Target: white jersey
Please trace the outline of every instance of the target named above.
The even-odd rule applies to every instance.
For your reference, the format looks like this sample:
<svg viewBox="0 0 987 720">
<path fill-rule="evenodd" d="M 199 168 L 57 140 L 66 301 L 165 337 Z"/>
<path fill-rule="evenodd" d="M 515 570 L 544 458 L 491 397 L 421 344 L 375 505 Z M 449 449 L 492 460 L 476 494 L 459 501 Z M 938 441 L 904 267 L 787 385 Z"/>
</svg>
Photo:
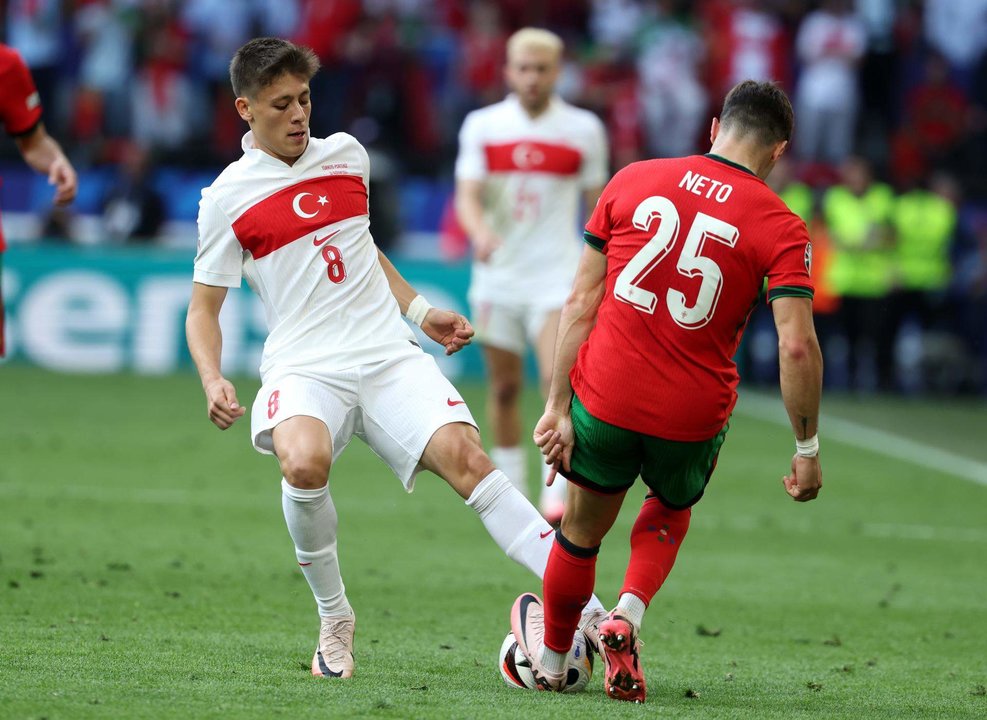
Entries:
<svg viewBox="0 0 987 720">
<path fill-rule="evenodd" d="M 324 139 L 311 138 L 305 151 L 291 167 L 253 146 L 251 132 L 243 138 L 244 157 L 229 165 L 210 187 L 203 190 L 198 219 L 199 247 L 195 262 L 193 281 L 212 286 L 239 287 L 242 276 L 263 301 L 269 330 L 260 370 L 264 378 L 271 369 L 318 364 L 321 369 L 344 369 L 393 357 L 412 348 L 413 337 L 390 290 L 369 229 L 368 198 L 369 161 L 366 151 L 350 134 L 338 133 Z"/>
<path fill-rule="evenodd" d="M 573 106 L 554 96 L 548 109 L 533 120 L 513 93 L 501 102 L 469 113 L 460 132 L 456 174 L 458 180 L 483 180 L 485 220 L 504 242 L 486 263 L 473 263 L 470 301 L 515 304 L 521 301 L 561 306 L 569 293 L 579 260 L 583 220 L 579 213 L 582 190 L 604 187 L 608 179 L 608 148 L 603 124 L 593 113 Z"/>
</svg>

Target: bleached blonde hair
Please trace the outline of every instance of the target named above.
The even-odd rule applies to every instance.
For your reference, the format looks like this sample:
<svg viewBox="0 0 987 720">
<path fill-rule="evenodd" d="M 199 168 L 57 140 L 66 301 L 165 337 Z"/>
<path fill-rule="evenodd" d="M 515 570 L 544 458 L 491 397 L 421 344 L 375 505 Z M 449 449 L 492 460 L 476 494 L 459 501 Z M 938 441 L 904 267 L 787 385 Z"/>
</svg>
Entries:
<svg viewBox="0 0 987 720">
<path fill-rule="evenodd" d="M 508 40 L 506 47 L 508 60 L 524 49 L 543 49 L 552 52 L 557 59 L 561 58 L 564 46 L 562 39 L 553 32 L 541 28 L 525 27 L 512 34 Z"/>
</svg>

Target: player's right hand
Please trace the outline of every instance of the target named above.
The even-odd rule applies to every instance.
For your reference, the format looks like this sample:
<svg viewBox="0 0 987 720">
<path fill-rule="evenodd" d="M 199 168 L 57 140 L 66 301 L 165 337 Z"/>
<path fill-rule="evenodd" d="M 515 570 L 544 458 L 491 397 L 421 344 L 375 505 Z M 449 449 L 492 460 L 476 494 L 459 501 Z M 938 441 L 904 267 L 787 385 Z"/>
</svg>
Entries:
<svg viewBox="0 0 987 720">
<path fill-rule="evenodd" d="M 56 188 L 56 194 L 54 200 L 54 205 L 61 206 L 69 204 L 75 199 L 78 187 L 77 173 L 67 159 L 60 158 L 51 163 L 49 171 L 48 183 Z"/>
<path fill-rule="evenodd" d="M 822 486 L 822 473 L 818 455 L 814 457 L 806 457 L 795 454 L 793 458 L 791 467 L 792 471 L 790 475 L 783 476 L 782 481 L 787 493 L 797 502 L 807 502 L 816 498 Z"/>
<path fill-rule="evenodd" d="M 495 251 L 502 245 L 502 239 L 493 231 L 488 228 L 484 228 L 473 237 L 473 255 L 475 260 L 482 263 L 487 262 Z"/>
<path fill-rule="evenodd" d="M 209 419 L 222 430 L 228 429 L 236 420 L 244 415 L 246 409 L 238 403 L 234 386 L 224 378 L 220 378 L 213 381 L 204 388 L 207 400 L 207 408 Z"/>
<path fill-rule="evenodd" d="M 551 487 L 560 466 L 566 471 L 570 470 L 570 463 L 574 440 L 574 433 L 570 415 L 547 410 L 536 425 L 533 435 L 534 442 L 539 448 L 545 458 L 545 463 L 554 467 L 546 479 L 546 485 Z"/>
</svg>

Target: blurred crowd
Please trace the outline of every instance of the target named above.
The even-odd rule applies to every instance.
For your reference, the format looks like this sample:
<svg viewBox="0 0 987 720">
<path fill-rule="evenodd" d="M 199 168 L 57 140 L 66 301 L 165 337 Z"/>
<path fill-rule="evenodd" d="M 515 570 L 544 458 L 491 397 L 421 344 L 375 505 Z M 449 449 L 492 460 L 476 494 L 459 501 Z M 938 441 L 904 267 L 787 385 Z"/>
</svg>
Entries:
<svg viewBox="0 0 987 720">
<path fill-rule="evenodd" d="M 796 133 L 789 159 L 773 183 L 811 227 L 823 288 L 819 322 L 841 383 L 847 387 L 983 389 L 987 368 L 987 0 L 7 0 L 0 38 L 20 51 L 32 69 L 45 109 L 45 121 L 80 169 L 106 169 L 112 177 L 101 205 L 107 230 L 116 237 L 153 238 L 169 217 L 170 191 L 154 178 L 163 168 L 214 171 L 238 156 L 243 126 L 233 111 L 227 72 L 229 58 L 245 40 L 258 35 L 279 35 L 314 48 L 324 66 L 313 82 L 313 134 L 349 131 L 371 149 L 381 211 L 375 232 L 385 245 L 399 235 L 398 222 L 385 211 L 409 178 L 433 183 L 447 195 L 460 122 L 468 111 L 503 98 L 504 43 L 510 32 L 526 24 L 551 28 L 566 40 L 566 60 L 559 92 L 570 101 L 598 112 L 608 128 L 614 170 L 644 157 L 685 155 L 707 149 L 708 123 L 728 89 L 741 78 L 776 79 L 788 90 L 796 109 Z M 467 251 L 442 204 L 428 210 L 449 254 Z M 969 367 L 944 367 L 943 357 L 962 357 Z M 925 369 L 903 381 L 901 363 Z"/>
</svg>

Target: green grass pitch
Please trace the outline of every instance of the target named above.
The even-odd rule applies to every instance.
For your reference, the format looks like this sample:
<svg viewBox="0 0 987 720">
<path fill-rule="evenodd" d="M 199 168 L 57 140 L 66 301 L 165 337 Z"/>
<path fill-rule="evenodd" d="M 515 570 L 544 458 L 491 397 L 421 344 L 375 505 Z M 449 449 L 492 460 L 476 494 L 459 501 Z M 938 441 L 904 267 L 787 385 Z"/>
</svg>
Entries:
<svg viewBox="0 0 987 720">
<path fill-rule="evenodd" d="M 317 633 L 314 607 L 283 526 L 276 462 L 251 450 L 246 420 L 224 434 L 209 425 L 197 380 L 191 375 L 158 378 L 65 376 L 10 366 L 0 369 L 0 714 L 4 718 L 769 718 L 987 718 L 987 486 L 829 438 L 822 430 L 825 488 L 819 500 L 803 507 L 790 501 L 779 486 L 793 444 L 785 427 L 738 410 L 706 498 L 698 506 L 677 566 L 648 613 L 642 635 L 650 698 L 645 706 L 620 705 L 603 696 L 600 668 L 586 692 L 568 697 L 524 692 L 503 685 L 495 661 L 514 596 L 541 584 L 501 555 L 471 511 L 436 477 L 424 474 L 409 497 L 380 461 L 356 440 L 334 470 L 332 488 L 340 519 L 341 565 L 357 615 L 357 676 L 346 682 L 314 680 L 307 671 Z M 987 460 L 984 404 L 833 399 L 823 411 L 964 456 L 980 468 Z M 627 535 L 643 490 L 634 489 L 600 556 L 597 588 L 605 603 L 614 602 L 628 551 Z M 483 388 L 478 384 L 462 387 L 478 418 L 482 418 Z M 242 379 L 239 399 L 249 405 L 258 384 Z M 526 416 L 533 424 L 539 403 L 531 393 L 525 399 Z"/>
</svg>

